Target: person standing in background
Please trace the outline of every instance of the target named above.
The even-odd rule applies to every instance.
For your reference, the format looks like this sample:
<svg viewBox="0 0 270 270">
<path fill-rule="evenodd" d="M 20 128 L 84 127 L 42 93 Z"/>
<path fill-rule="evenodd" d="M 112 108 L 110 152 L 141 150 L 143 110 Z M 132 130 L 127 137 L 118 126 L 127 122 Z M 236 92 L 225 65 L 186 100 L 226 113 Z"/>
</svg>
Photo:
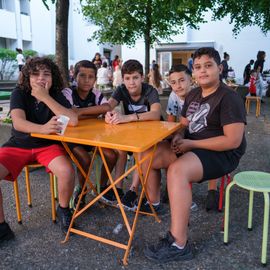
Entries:
<svg viewBox="0 0 270 270">
<path fill-rule="evenodd" d="M 228 53 L 224 52 L 224 58 L 221 63 L 223 67 L 222 74 L 222 79 L 225 79 L 225 81 L 228 77 L 228 73 L 229 69 L 228 62 L 230 59 L 230 55 Z"/>
<path fill-rule="evenodd" d="M 119 56 L 117 55 L 115 55 L 115 57 L 113 61 L 112 60 L 112 65 L 113 71 L 115 71 L 117 66 L 119 66 L 120 62 Z"/>
<path fill-rule="evenodd" d="M 102 67 L 98 69 L 97 74 L 97 81 L 98 89 L 102 88 L 103 87 L 107 87 L 109 84 L 111 79 L 111 75 L 110 70 L 109 70 L 106 62 L 105 61 L 102 65 Z"/>
<path fill-rule="evenodd" d="M 22 68 L 25 62 L 25 61 L 24 57 L 22 53 L 23 53 L 22 49 L 18 48 L 16 48 L 16 50 L 18 53 L 16 57 L 16 60 L 18 64 L 19 70 L 20 72 Z"/>
<path fill-rule="evenodd" d="M 152 69 L 150 71 L 148 75 L 149 80 L 149 84 L 153 86 L 158 92 L 160 94 L 164 93 L 163 92 L 162 85 L 162 77 L 159 71 L 159 68 L 158 64 L 154 64 Z"/>
<path fill-rule="evenodd" d="M 96 66 L 98 70 L 102 65 L 102 63 L 101 54 L 97 52 L 92 60 L 92 61 Z"/>
<path fill-rule="evenodd" d="M 262 73 L 263 71 L 266 54 L 265 51 L 258 51 L 257 56 L 257 60 L 255 62 L 254 66 L 254 70 L 256 70 L 258 72 Z M 257 69 L 260 67 L 260 70 Z"/>
<path fill-rule="evenodd" d="M 244 85 L 247 84 L 250 80 L 251 67 L 254 63 L 254 61 L 252 58 L 249 63 L 249 64 L 246 65 L 244 71 L 243 75 L 244 81 L 243 83 Z"/>
<path fill-rule="evenodd" d="M 192 53 L 190 58 L 188 60 L 188 66 L 187 64 L 189 71 L 190 69 L 191 74 L 193 71 L 193 53 Z"/>
<path fill-rule="evenodd" d="M 113 87 L 116 88 L 122 84 L 123 83 L 121 69 L 121 65 L 117 65 L 119 66 L 116 66 L 115 71 L 113 73 Z"/>
</svg>

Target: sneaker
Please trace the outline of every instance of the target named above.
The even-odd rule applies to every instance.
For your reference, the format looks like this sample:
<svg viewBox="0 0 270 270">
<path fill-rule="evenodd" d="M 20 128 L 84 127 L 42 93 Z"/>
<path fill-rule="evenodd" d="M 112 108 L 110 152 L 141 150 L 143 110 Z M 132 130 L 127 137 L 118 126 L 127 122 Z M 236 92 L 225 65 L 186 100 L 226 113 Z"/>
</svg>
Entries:
<svg viewBox="0 0 270 270">
<path fill-rule="evenodd" d="M 206 211 L 214 210 L 216 211 L 218 210 L 219 198 L 219 192 L 216 190 L 208 190 L 208 192 L 206 200 Z"/>
<path fill-rule="evenodd" d="M 143 198 L 140 210 L 141 212 L 152 213 L 152 211 L 150 207 L 150 205 L 146 198 Z M 163 210 L 164 210 L 160 202 L 158 205 L 153 205 L 153 207 L 157 214 L 163 214 Z"/>
<path fill-rule="evenodd" d="M 60 224 L 60 228 L 64 234 L 67 234 L 69 227 L 71 222 L 72 216 L 71 212 L 69 208 L 61 208 L 59 205 L 57 208 L 57 216 Z"/>
<path fill-rule="evenodd" d="M 106 203 L 111 204 L 112 204 L 116 201 L 116 197 L 114 193 L 113 189 L 111 189 L 100 198 Z M 117 188 L 117 189 L 120 199 L 124 196 L 124 193 L 122 189 L 121 188 Z M 109 186 L 104 186 L 106 187 L 100 187 L 100 192 L 102 192 Z"/>
<path fill-rule="evenodd" d="M 5 223 L 0 224 L 0 244 L 4 241 L 10 240 L 14 238 L 15 236 L 13 232 L 10 228 L 8 224 L 9 223 L 3 222 Z"/>
<path fill-rule="evenodd" d="M 161 239 L 158 243 L 157 245 L 148 246 L 144 251 L 144 255 L 149 259 L 156 262 L 160 263 L 164 263 L 172 261 L 180 261 L 189 260 L 193 259 L 194 256 L 190 244 L 187 242 L 184 248 L 180 249 L 172 244 L 176 241 L 170 232 L 168 232 L 165 238 Z"/>
<path fill-rule="evenodd" d="M 78 186 L 75 186 L 73 194 L 70 200 L 70 201 L 69 205 L 71 210 L 75 211 L 79 198 L 80 195 L 82 191 L 82 187 L 80 185 L 76 185 Z M 82 200 L 81 199 L 79 209 L 82 209 L 85 205 L 85 199 L 86 195 L 87 194 L 83 195 Z"/>
<path fill-rule="evenodd" d="M 137 207 L 136 203 L 137 201 L 137 197 L 138 197 L 136 193 L 137 192 L 135 192 L 131 190 L 130 190 L 128 191 L 127 191 L 125 195 L 121 198 L 121 202 L 124 208 L 126 208 L 126 209 L 131 211 L 135 211 Z"/>
</svg>

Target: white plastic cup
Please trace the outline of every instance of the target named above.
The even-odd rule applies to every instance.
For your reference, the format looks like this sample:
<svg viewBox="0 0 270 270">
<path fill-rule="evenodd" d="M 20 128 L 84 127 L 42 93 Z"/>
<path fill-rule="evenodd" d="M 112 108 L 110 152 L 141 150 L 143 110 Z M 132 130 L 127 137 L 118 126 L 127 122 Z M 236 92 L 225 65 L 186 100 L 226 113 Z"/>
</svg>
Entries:
<svg viewBox="0 0 270 270">
<path fill-rule="evenodd" d="M 58 117 L 57 121 L 62 123 L 62 127 L 61 132 L 56 133 L 59 135 L 64 135 L 64 133 L 68 124 L 68 123 L 70 119 L 68 116 L 63 115 L 59 115 L 59 119 Z"/>
</svg>

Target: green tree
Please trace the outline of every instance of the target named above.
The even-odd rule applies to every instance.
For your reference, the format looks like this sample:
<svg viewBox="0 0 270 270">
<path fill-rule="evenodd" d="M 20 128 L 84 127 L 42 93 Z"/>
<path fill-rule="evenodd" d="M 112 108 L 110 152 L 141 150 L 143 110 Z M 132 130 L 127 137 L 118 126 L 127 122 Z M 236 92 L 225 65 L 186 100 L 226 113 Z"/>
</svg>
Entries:
<svg viewBox="0 0 270 270">
<path fill-rule="evenodd" d="M 241 30 L 243 28 L 247 26 L 255 25 L 259 26 L 262 31 L 266 34 L 270 29 L 270 4 L 269 0 L 240 0 L 242 1 L 236 0 L 221 0 L 217 1 L 215 6 L 214 4 L 213 12 L 214 14 L 213 19 L 216 20 L 223 18 L 226 16 L 230 16 L 230 21 L 234 26 L 233 30 L 234 34 L 238 34 Z"/>
<path fill-rule="evenodd" d="M 81 0 L 83 15 L 92 23 L 98 26 L 98 30 L 95 31 L 91 39 L 95 39 L 102 43 L 109 42 L 113 44 L 126 44 L 130 46 L 134 45 L 139 38 L 143 38 L 145 42 L 145 74 L 149 73 L 150 55 L 150 48 L 154 43 L 162 39 L 169 40 L 171 35 L 181 33 L 186 25 L 192 28 L 197 28 L 198 24 L 204 22 L 204 12 L 213 5 L 214 1 L 208 0 L 189 1 L 189 0 L 127 0 Z"/>
<path fill-rule="evenodd" d="M 55 40 L 56 47 L 55 60 L 58 66 L 63 77 L 64 81 L 65 84 L 68 85 L 68 26 L 69 4 L 69 0 L 42 0 L 47 9 L 49 9 L 48 2 L 49 1 L 50 1 L 54 4 L 56 4 L 56 42 Z"/>
</svg>

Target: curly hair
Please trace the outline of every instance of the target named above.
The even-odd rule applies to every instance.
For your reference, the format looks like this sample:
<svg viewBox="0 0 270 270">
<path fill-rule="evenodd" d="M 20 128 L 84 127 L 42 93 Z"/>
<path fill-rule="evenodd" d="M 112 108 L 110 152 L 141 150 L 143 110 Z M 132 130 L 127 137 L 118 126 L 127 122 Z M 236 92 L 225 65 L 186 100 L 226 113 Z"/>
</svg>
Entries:
<svg viewBox="0 0 270 270">
<path fill-rule="evenodd" d="M 50 70 L 52 75 L 52 86 L 49 91 L 50 93 L 55 92 L 59 92 L 64 89 L 64 85 L 62 77 L 59 69 L 57 65 L 50 59 L 46 57 L 35 57 L 26 62 L 26 63 L 23 67 L 19 77 L 18 86 L 21 90 L 27 91 L 27 92 L 32 90 L 30 83 L 30 75 L 37 71 L 45 69 L 45 68 Z"/>
</svg>

